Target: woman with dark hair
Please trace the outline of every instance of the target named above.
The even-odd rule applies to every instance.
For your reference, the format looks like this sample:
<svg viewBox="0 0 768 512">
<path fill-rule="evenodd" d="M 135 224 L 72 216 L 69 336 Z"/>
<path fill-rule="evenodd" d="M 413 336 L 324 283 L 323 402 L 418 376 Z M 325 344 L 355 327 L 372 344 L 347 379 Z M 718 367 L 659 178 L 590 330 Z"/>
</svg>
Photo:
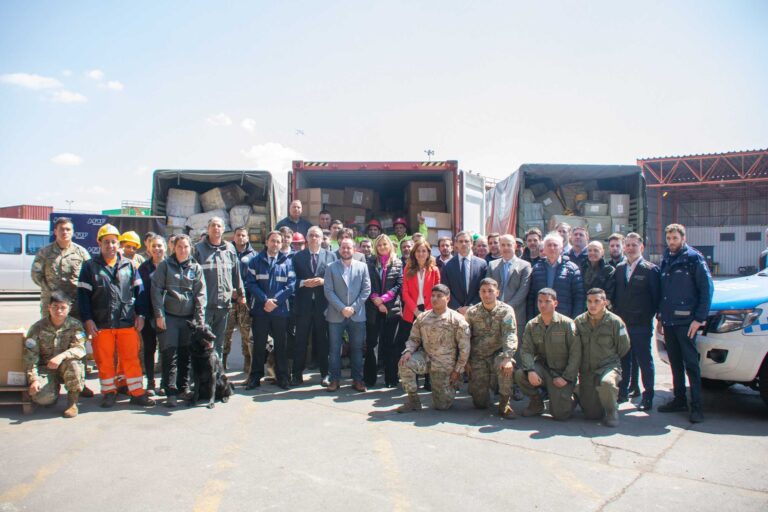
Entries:
<svg viewBox="0 0 768 512">
<path fill-rule="evenodd" d="M 397 255 L 394 244 L 387 235 L 382 234 L 375 239 L 373 254 L 368 262 L 368 269 L 371 282 L 371 293 L 366 302 L 366 347 L 364 371 L 364 381 L 367 387 L 375 386 L 377 378 L 377 363 L 374 349 L 379 345 L 379 356 L 384 362 L 385 386 L 396 387 L 398 378 L 397 364 L 401 354 L 394 345 L 394 340 L 401 308 L 400 294 L 403 276 L 401 262 Z"/>
<path fill-rule="evenodd" d="M 143 286 L 143 292 L 146 296 L 146 303 L 152 307 L 151 296 L 151 278 L 159 264 L 165 259 L 166 253 L 165 239 L 161 235 L 153 234 L 145 240 L 148 258 L 139 266 L 138 270 Z M 157 349 L 157 332 L 155 328 L 155 322 L 151 319 L 147 319 L 141 332 L 144 371 L 147 379 L 146 392 L 151 396 L 156 393 L 155 370 L 155 356 Z"/>
<path fill-rule="evenodd" d="M 403 309 L 395 342 L 395 350 L 397 354 L 401 354 L 410 335 L 413 322 L 419 314 L 431 308 L 431 293 L 434 286 L 440 283 L 440 270 L 437 266 L 434 258 L 431 253 L 431 245 L 425 240 L 419 240 L 414 243 L 407 261 L 403 276 L 402 295 Z M 393 386 L 397 386 L 396 377 Z"/>
</svg>

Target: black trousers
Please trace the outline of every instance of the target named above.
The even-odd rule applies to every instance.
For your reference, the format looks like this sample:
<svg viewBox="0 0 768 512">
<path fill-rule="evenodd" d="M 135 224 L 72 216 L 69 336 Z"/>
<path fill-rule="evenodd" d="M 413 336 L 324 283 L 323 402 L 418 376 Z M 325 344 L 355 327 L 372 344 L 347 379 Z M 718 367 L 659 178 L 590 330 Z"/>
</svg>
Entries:
<svg viewBox="0 0 768 512">
<path fill-rule="evenodd" d="M 265 316 L 252 316 L 253 349 L 250 379 L 261 379 L 264 375 L 264 368 L 266 357 L 267 340 L 270 335 L 273 339 L 274 343 L 276 377 L 278 382 L 288 380 L 287 328 L 289 318 L 267 315 Z"/>
<path fill-rule="evenodd" d="M 151 321 L 147 319 L 141 333 L 141 337 L 143 345 L 143 360 L 148 389 L 154 389 L 155 385 L 155 351 L 156 353 L 158 343 L 156 330 L 152 326 Z"/>
<path fill-rule="evenodd" d="M 190 360 L 189 345 L 180 345 L 177 347 L 168 348 L 162 352 L 162 374 L 163 386 L 168 396 L 176 395 L 181 391 L 187 391 L 190 387 L 190 375 L 189 377 Z"/>
<path fill-rule="evenodd" d="M 313 304 L 312 309 L 308 311 L 298 311 L 296 319 L 295 352 L 294 351 L 292 374 L 297 377 L 302 375 L 305 368 L 306 356 L 310 333 L 312 338 L 314 351 L 317 362 L 322 378 L 326 377 L 328 373 L 328 354 L 329 350 L 328 331 L 328 324 L 324 316 L 324 312 Z"/>
<path fill-rule="evenodd" d="M 395 316 L 388 319 L 385 314 L 376 313 L 375 316 L 368 315 L 366 326 L 366 346 L 364 366 L 364 383 L 370 387 L 375 385 L 377 380 L 378 367 L 376 359 L 376 347 L 379 346 L 379 356 L 384 360 L 385 384 L 389 385 L 397 382 L 398 375 L 397 370 L 397 362 L 399 358 L 395 349 L 395 336 L 399 318 Z"/>
</svg>

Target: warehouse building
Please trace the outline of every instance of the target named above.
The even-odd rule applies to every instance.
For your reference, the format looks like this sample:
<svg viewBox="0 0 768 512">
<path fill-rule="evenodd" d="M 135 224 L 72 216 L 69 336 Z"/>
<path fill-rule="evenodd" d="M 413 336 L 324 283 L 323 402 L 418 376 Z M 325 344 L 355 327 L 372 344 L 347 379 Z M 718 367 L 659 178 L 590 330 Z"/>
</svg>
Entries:
<svg viewBox="0 0 768 512">
<path fill-rule="evenodd" d="M 686 225 L 688 242 L 706 257 L 714 275 L 731 275 L 750 274 L 756 271 L 759 253 L 766 247 L 765 229 L 768 225 L 768 149 L 757 150 L 710 154 L 639 159 L 637 163 L 643 171 L 647 184 L 648 226 L 648 251 L 653 261 L 659 262 L 665 248 L 664 227 L 672 222 Z"/>
</svg>

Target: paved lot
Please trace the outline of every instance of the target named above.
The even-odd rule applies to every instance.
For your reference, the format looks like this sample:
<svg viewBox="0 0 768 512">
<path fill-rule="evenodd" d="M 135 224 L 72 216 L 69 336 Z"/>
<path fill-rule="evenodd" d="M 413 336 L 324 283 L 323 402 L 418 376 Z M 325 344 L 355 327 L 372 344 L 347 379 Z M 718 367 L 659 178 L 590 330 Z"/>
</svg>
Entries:
<svg viewBox="0 0 768 512">
<path fill-rule="evenodd" d="M 257 510 L 576 510 L 768 510 L 768 410 L 754 392 L 740 387 L 705 394 L 706 422 L 692 427 L 684 416 L 640 413 L 627 403 L 622 408 L 620 428 L 613 430 L 579 418 L 560 424 L 546 417 L 503 421 L 486 411 L 475 411 L 464 392 L 451 411 L 399 415 L 390 411 L 401 402 L 401 391 L 377 389 L 358 395 L 346 387 L 336 394 L 327 394 L 314 374 L 309 386 L 285 391 L 266 385 L 256 394 L 239 389 L 231 402 L 214 408 L 139 409 L 122 402 L 109 412 L 98 409 L 98 398 L 83 401 L 81 416 L 72 421 L 59 418 L 63 404 L 24 417 L 15 407 L 0 407 L 0 511 L 27 510 Z M 37 312 L 36 302 L 0 303 L 0 328 L 30 324 Z M 667 366 L 660 363 L 657 382 L 657 403 L 669 397 L 670 377 Z M 513 405 L 519 412 L 526 405 L 521 401 Z M 240 367 L 239 353 L 233 364 Z M 98 391 L 96 380 L 88 381 Z"/>
</svg>

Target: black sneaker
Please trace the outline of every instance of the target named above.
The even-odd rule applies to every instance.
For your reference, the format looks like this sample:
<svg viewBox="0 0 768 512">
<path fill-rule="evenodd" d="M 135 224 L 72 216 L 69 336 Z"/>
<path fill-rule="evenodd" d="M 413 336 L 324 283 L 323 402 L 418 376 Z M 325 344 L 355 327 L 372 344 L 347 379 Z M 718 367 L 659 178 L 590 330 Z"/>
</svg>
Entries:
<svg viewBox="0 0 768 512">
<path fill-rule="evenodd" d="M 109 393 L 105 395 L 104 395 L 102 403 L 101 402 L 100 407 L 105 408 L 110 408 L 114 406 L 116 402 L 117 394 L 115 393 Z"/>
<path fill-rule="evenodd" d="M 251 390 L 260 387 L 260 378 L 250 378 L 247 382 L 245 388 L 247 390 Z"/>
<path fill-rule="evenodd" d="M 292 376 L 290 379 L 289 384 L 294 387 L 297 386 L 301 386 L 303 383 L 303 376 L 299 375 L 297 376 Z"/>
<path fill-rule="evenodd" d="M 657 408 L 658 412 L 666 413 L 675 412 L 684 412 L 688 410 L 687 404 L 686 400 L 682 400 L 676 398 L 669 401 L 662 405 Z"/>
<path fill-rule="evenodd" d="M 178 406 L 178 403 L 176 395 L 171 395 L 167 397 L 167 399 L 164 405 L 168 408 L 174 408 Z"/>
<path fill-rule="evenodd" d="M 288 379 L 281 379 L 277 382 L 277 386 L 281 388 L 282 389 L 286 390 L 290 389 L 289 383 Z"/>
<path fill-rule="evenodd" d="M 178 395 L 178 398 L 185 400 L 189 400 L 193 398 L 194 394 L 191 390 L 187 389 L 183 389 L 185 390 L 180 391 Z"/>
<path fill-rule="evenodd" d="M 689 417 L 690 423 L 700 423 L 704 421 L 703 413 L 700 406 L 693 406 L 691 410 Z"/>
</svg>

